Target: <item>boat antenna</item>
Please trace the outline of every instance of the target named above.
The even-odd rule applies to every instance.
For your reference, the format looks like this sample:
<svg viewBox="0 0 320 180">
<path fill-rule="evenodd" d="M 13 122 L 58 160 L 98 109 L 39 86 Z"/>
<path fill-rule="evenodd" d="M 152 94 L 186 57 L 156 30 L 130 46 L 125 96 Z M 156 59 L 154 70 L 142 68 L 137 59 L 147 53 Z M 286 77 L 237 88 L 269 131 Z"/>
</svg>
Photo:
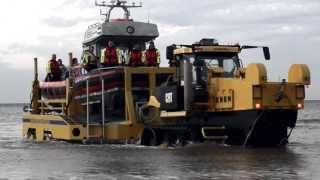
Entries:
<svg viewBox="0 0 320 180">
<path fill-rule="evenodd" d="M 124 16 L 127 20 L 129 19 L 131 14 L 130 13 L 129 9 L 132 8 L 137 8 L 142 7 L 142 2 L 138 5 L 134 2 L 133 1 L 131 5 L 128 5 L 128 2 L 124 0 L 111 0 L 110 3 L 106 3 L 106 1 L 98 2 L 98 0 L 95 0 L 95 5 L 98 6 L 107 8 L 105 13 L 100 10 L 100 14 L 104 16 L 106 16 L 105 22 L 109 22 L 110 20 L 111 13 L 114 8 L 122 8 L 124 12 Z"/>
</svg>

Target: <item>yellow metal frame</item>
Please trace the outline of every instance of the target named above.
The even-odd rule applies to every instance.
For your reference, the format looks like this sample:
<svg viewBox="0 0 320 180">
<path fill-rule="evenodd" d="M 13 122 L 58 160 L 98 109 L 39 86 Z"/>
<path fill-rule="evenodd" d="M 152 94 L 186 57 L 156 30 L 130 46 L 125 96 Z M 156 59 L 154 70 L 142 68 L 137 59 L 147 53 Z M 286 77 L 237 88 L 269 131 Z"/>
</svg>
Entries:
<svg viewBox="0 0 320 180">
<path fill-rule="evenodd" d="M 258 109 L 298 109 L 300 104 L 303 108 L 304 99 L 298 98 L 298 94 L 297 88 L 310 83 L 309 81 L 304 81 L 309 79 L 310 75 L 307 70 L 304 69 L 305 65 L 300 66 L 301 70 L 297 66 L 293 67 L 299 71 L 295 74 L 292 73 L 292 68 L 290 68 L 289 72 L 289 82 L 284 83 L 280 82 L 267 82 L 267 72 L 265 66 L 262 64 L 249 64 L 246 69 L 243 69 L 240 76 L 233 78 L 225 78 L 216 73 L 209 73 L 213 76 L 209 76 L 209 91 L 208 110 L 209 112 L 230 111 L 238 111 Z M 283 98 L 278 102 L 276 101 L 276 97 L 279 93 L 283 93 Z M 252 94 L 257 93 L 255 87 L 259 87 L 259 98 L 255 98 Z M 301 78 L 306 77 L 308 78 Z"/>
<path fill-rule="evenodd" d="M 228 46 L 195 46 L 194 48 L 186 47 L 179 48 L 174 50 L 174 54 L 176 55 L 183 54 L 202 53 L 206 53 L 208 52 L 215 53 L 213 52 L 224 53 L 239 53 L 241 51 L 240 47 Z"/>
<path fill-rule="evenodd" d="M 144 125 L 142 123 L 138 122 L 133 102 L 132 89 L 132 75 L 137 74 L 144 74 L 149 76 L 149 87 L 150 95 L 154 95 L 156 87 L 156 74 L 172 74 L 175 78 L 176 72 L 176 68 L 139 67 L 134 68 L 132 67 L 124 67 L 124 72 L 125 86 L 124 90 L 125 96 L 125 120 L 120 122 L 110 122 L 105 124 L 105 126 L 90 124 L 89 129 L 89 136 L 87 135 L 86 126 L 78 123 L 71 118 L 79 111 L 85 111 L 76 100 L 72 99 L 69 101 L 72 92 L 69 85 L 69 80 L 66 84 L 66 99 L 52 100 L 40 100 L 40 95 L 33 99 L 33 103 L 37 111 L 29 113 L 25 113 L 23 117 L 24 120 L 23 125 L 23 135 L 26 137 L 29 129 L 36 129 L 36 134 L 35 136 L 37 141 L 44 141 L 44 131 L 50 131 L 54 139 L 73 141 L 81 141 L 87 139 L 87 137 L 100 139 L 104 136 L 106 141 L 116 141 L 137 140 L 144 129 Z M 44 114 L 45 110 L 62 110 L 62 115 L 52 115 Z M 81 132 L 79 136 L 74 136 L 71 131 L 77 127 Z M 49 104 L 60 104 L 61 106 L 53 108 Z M 34 92 L 39 92 L 39 86 L 34 86 Z M 68 103 L 69 105 L 69 110 L 67 113 L 65 108 Z M 57 124 L 52 124 L 52 122 L 59 123 Z"/>
<path fill-rule="evenodd" d="M 78 124 L 71 124 L 65 120 L 62 116 L 52 115 L 43 115 L 27 113 L 23 115 L 23 136 L 27 136 L 29 128 L 30 129 L 34 129 L 36 130 L 36 134 L 35 140 L 37 141 L 41 141 L 45 140 L 44 137 L 44 131 L 49 131 L 52 133 L 52 137 L 55 139 L 74 141 L 79 141 L 83 140 L 85 136 L 86 136 L 85 131 L 83 126 Z M 74 128 L 78 128 L 80 131 L 80 135 L 78 136 L 73 136 L 72 131 Z M 56 122 L 56 124 L 51 124 L 52 121 Z"/>
</svg>

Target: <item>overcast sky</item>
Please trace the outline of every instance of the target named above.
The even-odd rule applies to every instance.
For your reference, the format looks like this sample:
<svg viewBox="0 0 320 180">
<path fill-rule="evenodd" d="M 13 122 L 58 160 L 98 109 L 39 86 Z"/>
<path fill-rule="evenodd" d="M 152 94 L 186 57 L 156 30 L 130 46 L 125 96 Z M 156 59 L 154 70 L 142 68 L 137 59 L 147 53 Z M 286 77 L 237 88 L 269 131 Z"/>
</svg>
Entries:
<svg viewBox="0 0 320 180">
<path fill-rule="evenodd" d="M 224 43 L 235 43 L 255 45 L 265 45 L 270 47 L 272 60 L 268 62 L 263 61 L 263 54 L 257 50 L 251 50 L 243 53 L 242 58 L 246 64 L 257 62 L 263 63 L 267 66 L 269 79 L 276 80 L 287 78 L 287 74 L 290 64 L 297 63 L 305 63 L 309 65 L 312 75 L 312 84 L 307 90 L 307 99 L 320 99 L 320 0 L 244 0 L 238 1 L 228 0 L 143 0 L 144 8 L 132 10 L 133 18 L 140 21 L 148 21 L 158 24 L 161 36 L 156 40 L 156 44 L 165 55 L 165 46 L 174 43 L 192 43 L 204 37 L 215 38 Z M 55 53 L 66 62 L 68 52 L 74 52 L 79 58 L 81 51 L 81 43 L 87 26 L 103 19 L 99 14 L 99 8 L 94 6 L 94 0 L 11 0 L 1 2 L 0 7 L 0 79 L 1 85 L 0 103 L 11 102 L 28 102 L 33 74 L 33 57 L 38 57 L 40 62 L 39 68 L 42 79 L 44 75 L 44 66 L 51 54 Z M 114 17 L 120 12 L 116 12 L 113 16 Z"/>
</svg>

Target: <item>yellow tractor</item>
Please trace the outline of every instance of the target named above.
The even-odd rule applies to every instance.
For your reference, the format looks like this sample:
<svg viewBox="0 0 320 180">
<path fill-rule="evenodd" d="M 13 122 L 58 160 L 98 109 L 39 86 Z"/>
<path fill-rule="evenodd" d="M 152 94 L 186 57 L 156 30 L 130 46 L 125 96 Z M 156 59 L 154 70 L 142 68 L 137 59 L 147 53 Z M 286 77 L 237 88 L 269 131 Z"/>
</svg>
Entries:
<svg viewBox="0 0 320 180">
<path fill-rule="evenodd" d="M 149 102 L 140 109 L 140 118 L 146 127 L 142 136 L 142 144 L 149 145 L 156 145 L 164 142 L 173 143 L 177 142 L 215 140 L 222 140 L 229 144 L 258 145 L 276 145 L 286 143 L 297 120 L 298 110 L 304 108 L 305 86 L 310 84 L 310 73 L 306 64 L 292 64 L 288 73 L 288 80 L 284 79 L 280 82 L 269 82 L 267 71 L 263 63 L 253 63 L 244 68 L 238 54 L 245 49 L 254 48 L 262 48 L 266 60 L 270 59 L 269 47 L 230 45 L 221 45 L 214 39 L 203 39 L 199 42 L 191 45 L 174 45 L 167 47 L 167 56 L 171 67 L 176 68 L 176 76 L 172 77 L 164 84 L 156 89 L 156 95 L 151 97 Z"/>
</svg>

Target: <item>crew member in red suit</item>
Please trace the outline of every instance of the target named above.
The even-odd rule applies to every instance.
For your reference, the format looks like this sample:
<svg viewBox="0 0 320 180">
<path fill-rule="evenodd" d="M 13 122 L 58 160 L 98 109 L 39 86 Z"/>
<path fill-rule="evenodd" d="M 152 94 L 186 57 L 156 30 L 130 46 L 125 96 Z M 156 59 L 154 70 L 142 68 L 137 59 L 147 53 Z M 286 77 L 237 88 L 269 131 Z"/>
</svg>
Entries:
<svg viewBox="0 0 320 180">
<path fill-rule="evenodd" d="M 115 45 L 113 41 L 109 41 L 108 44 L 108 46 L 104 49 L 102 50 L 101 55 L 101 65 L 104 67 L 110 67 L 117 66 L 121 64 L 120 55 L 120 51 L 119 49 L 115 47 Z"/>
<path fill-rule="evenodd" d="M 48 82 L 57 81 L 61 81 L 61 74 L 60 65 L 56 58 L 56 54 L 53 54 L 51 60 L 50 59 L 46 66 L 47 74 L 46 81 Z"/>
<path fill-rule="evenodd" d="M 139 45 L 134 45 L 133 49 L 129 52 L 129 59 L 128 66 L 136 67 L 139 66 L 143 66 L 142 56 L 143 54 L 139 47 Z"/>
<path fill-rule="evenodd" d="M 155 67 L 159 66 L 160 62 L 160 53 L 158 49 L 156 49 L 153 41 L 151 41 L 149 45 L 149 48 L 145 51 L 144 56 L 144 62 L 145 66 L 157 66 Z"/>
</svg>

